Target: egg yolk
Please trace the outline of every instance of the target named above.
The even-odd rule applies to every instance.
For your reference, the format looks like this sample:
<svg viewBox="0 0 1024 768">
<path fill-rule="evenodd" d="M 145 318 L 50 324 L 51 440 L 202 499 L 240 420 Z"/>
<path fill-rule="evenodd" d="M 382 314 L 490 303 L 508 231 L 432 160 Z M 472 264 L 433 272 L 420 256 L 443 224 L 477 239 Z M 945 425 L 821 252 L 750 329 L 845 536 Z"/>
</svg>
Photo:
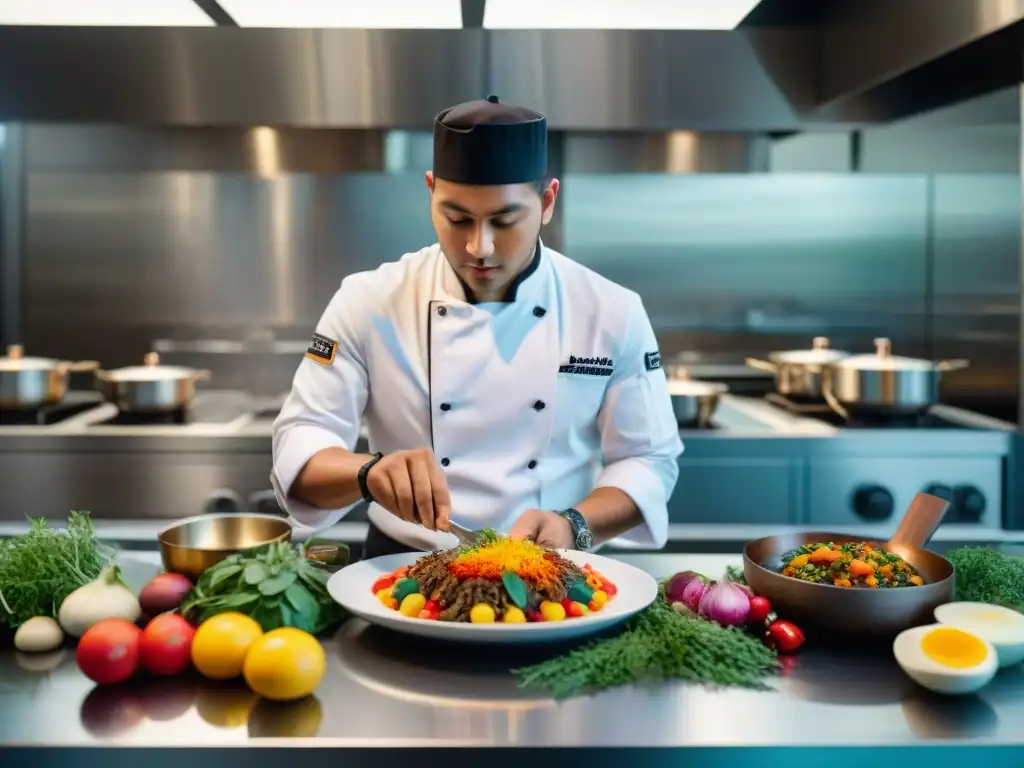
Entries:
<svg viewBox="0 0 1024 768">
<path fill-rule="evenodd" d="M 986 659 L 987 653 L 985 646 L 979 639 L 963 631 L 951 628 L 939 628 L 930 632 L 923 637 L 921 645 L 922 652 L 930 659 L 941 665 L 953 668 L 969 668 L 977 665 Z"/>
</svg>

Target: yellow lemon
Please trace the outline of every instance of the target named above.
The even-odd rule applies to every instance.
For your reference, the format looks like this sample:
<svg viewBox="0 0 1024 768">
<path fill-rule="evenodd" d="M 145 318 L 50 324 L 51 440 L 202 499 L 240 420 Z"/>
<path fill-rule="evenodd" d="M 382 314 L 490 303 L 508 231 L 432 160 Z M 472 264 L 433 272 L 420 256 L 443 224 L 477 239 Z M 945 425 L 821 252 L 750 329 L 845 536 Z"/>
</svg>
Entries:
<svg viewBox="0 0 1024 768">
<path fill-rule="evenodd" d="M 326 670 L 326 655 L 320 642 L 310 634 L 294 628 L 287 627 L 268 632 L 253 645 L 244 662 L 243 675 L 251 689 L 268 700 L 285 701 L 302 698 L 312 693 L 320 682 Z"/>
<path fill-rule="evenodd" d="M 260 625 L 252 618 L 236 612 L 226 612 L 212 617 L 201 624 L 194 635 L 191 648 L 191 659 L 194 666 L 203 676 L 213 679 L 231 679 L 241 674 L 246 656 L 250 648 L 263 634 Z"/>
</svg>

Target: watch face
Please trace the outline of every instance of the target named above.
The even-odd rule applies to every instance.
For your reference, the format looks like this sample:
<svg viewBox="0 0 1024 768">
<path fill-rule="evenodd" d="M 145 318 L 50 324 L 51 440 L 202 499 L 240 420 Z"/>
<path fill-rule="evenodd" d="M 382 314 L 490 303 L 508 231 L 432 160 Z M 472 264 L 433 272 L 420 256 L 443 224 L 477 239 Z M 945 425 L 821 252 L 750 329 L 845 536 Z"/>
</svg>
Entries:
<svg viewBox="0 0 1024 768">
<path fill-rule="evenodd" d="M 584 528 L 578 532 L 576 538 L 576 545 L 578 550 L 589 550 L 593 543 L 593 537 L 591 532 L 588 528 Z"/>
</svg>

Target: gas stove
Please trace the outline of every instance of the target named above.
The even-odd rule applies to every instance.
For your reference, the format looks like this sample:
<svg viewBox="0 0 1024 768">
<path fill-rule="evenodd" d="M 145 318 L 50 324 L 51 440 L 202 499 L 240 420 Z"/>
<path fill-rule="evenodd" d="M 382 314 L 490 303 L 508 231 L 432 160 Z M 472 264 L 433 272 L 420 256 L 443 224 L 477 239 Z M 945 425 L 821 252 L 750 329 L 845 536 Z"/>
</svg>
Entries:
<svg viewBox="0 0 1024 768">
<path fill-rule="evenodd" d="M 694 526 L 798 526 L 829 530 L 870 527 L 871 531 L 893 527 L 915 493 L 924 489 L 953 501 L 946 525 L 983 533 L 1013 526 L 1016 492 L 1011 470 L 1017 427 L 954 407 L 936 406 L 914 423 L 845 424 L 819 403 L 794 403 L 760 393 L 723 396 L 710 428 L 681 430 L 684 445 L 679 480 L 668 508 L 673 529 L 682 538 Z M 167 520 L 213 511 L 250 511 L 280 513 L 270 487 L 272 423 L 283 398 L 258 399 L 241 392 L 208 390 L 199 392 L 187 410 L 156 419 L 122 414 L 92 393 L 70 393 L 63 403 L 30 418 L 0 419 L 0 521 L 24 520 L 25 515 L 59 518 L 72 509 L 90 510 L 97 519 L 114 521 Z M 346 520 L 364 522 L 364 510 L 358 508 Z M 358 450 L 366 450 L 365 435 Z"/>
</svg>

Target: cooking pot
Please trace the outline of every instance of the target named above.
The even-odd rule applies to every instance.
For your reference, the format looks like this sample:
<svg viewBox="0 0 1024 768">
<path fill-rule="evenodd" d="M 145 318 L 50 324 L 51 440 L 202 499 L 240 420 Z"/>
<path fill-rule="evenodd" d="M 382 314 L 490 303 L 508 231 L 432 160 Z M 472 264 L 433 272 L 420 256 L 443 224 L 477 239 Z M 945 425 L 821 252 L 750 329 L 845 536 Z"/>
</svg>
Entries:
<svg viewBox="0 0 1024 768">
<path fill-rule="evenodd" d="M 22 345 L 9 345 L 6 351 L 6 357 L 0 357 L 0 408 L 7 410 L 34 410 L 60 401 L 67 394 L 69 373 L 83 371 L 93 371 L 99 368 L 99 363 L 95 361 L 69 362 L 48 358 L 24 357 Z"/>
<path fill-rule="evenodd" d="M 824 366 L 822 373 L 822 393 L 831 408 L 843 418 L 849 418 L 850 412 L 864 412 L 889 415 L 912 415 L 920 413 L 939 401 L 939 386 L 942 373 L 967 367 L 969 363 L 965 360 L 934 361 L 892 355 L 891 340 L 877 337 L 874 341 L 876 354 L 849 356 Z"/>
<path fill-rule="evenodd" d="M 782 395 L 817 399 L 822 397 L 820 379 L 822 366 L 847 357 L 848 353 L 830 348 L 830 340 L 826 337 L 821 336 L 813 338 L 811 349 L 802 349 L 772 352 L 767 361 L 748 357 L 745 364 L 753 368 L 774 373 L 776 391 Z"/>
<path fill-rule="evenodd" d="M 210 378 L 210 371 L 177 366 L 160 365 L 158 353 L 150 352 L 145 355 L 143 365 L 120 368 L 108 371 L 97 370 L 95 375 L 98 389 L 107 401 L 113 403 L 123 412 L 155 413 L 175 411 L 188 406 L 195 393 L 195 382 Z"/>
<path fill-rule="evenodd" d="M 704 427 L 710 426 L 714 414 L 718 407 L 721 395 L 725 394 L 730 390 L 725 383 L 700 381 L 691 379 L 688 370 L 674 367 L 672 376 L 668 382 L 668 389 L 677 423 L 681 426 Z"/>
</svg>

